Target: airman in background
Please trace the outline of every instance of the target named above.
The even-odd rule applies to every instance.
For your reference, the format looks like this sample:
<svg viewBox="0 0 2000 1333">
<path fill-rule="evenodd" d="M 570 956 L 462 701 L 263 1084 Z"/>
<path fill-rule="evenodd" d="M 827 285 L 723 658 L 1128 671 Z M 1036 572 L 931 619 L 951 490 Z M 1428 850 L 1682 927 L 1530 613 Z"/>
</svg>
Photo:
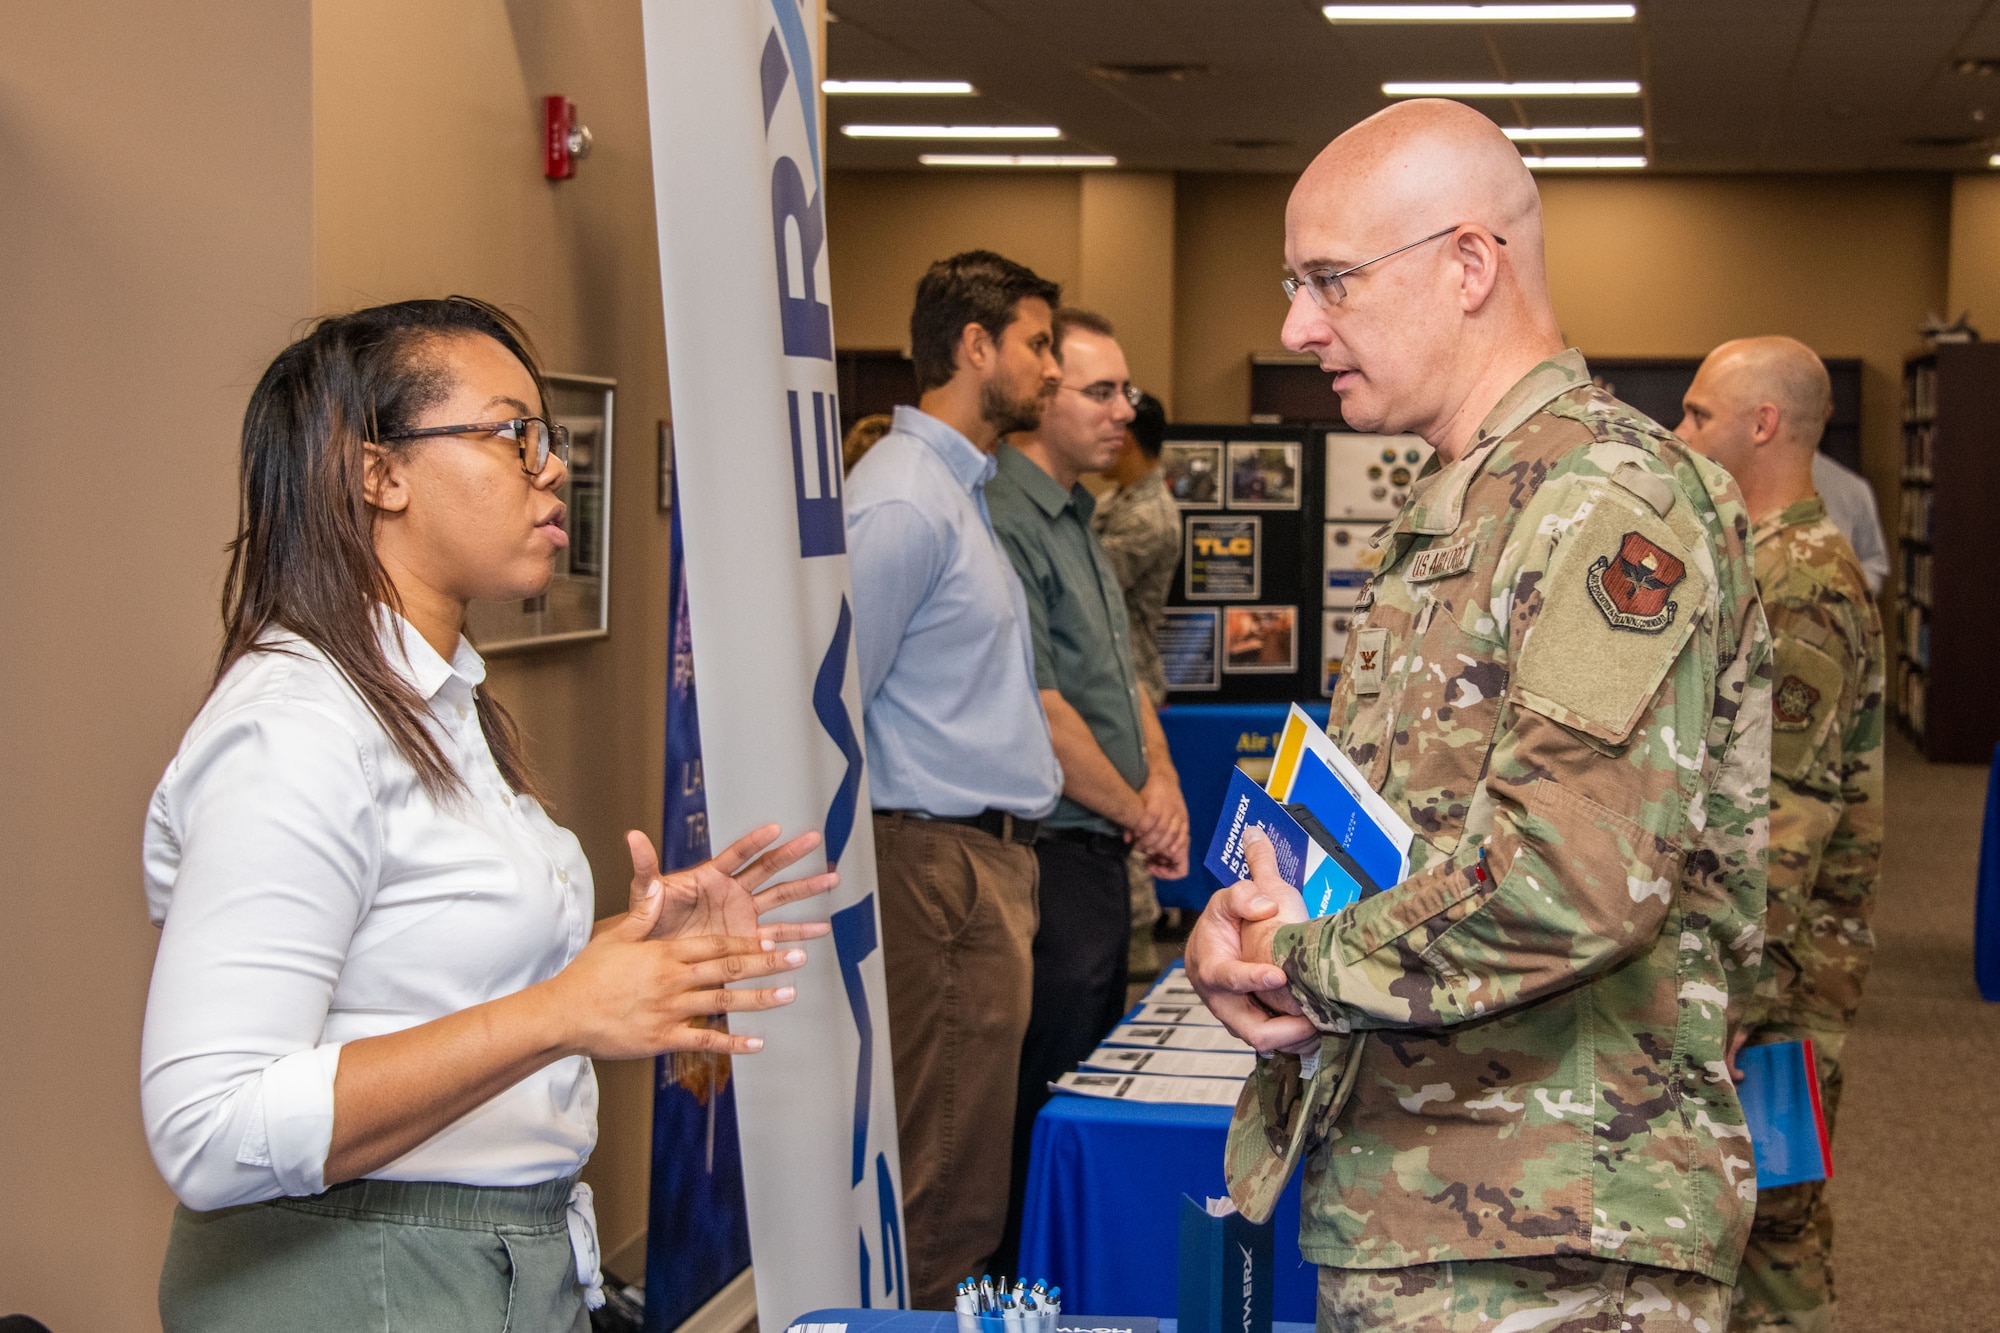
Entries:
<svg viewBox="0 0 2000 1333">
<path fill-rule="evenodd" d="M 1884 654 L 1880 623 L 1860 563 L 1813 488 L 1813 460 L 1830 405 L 1829 377 L 1818 355 L 1790 338 L 1765 337 L 1728 342 L 1707 357 L 1685 399 L 1680 435 L 1733 474 L 1752 517 L 1756 579 L 1774 640 L 1772 768 L 1766 942 L 1761 980 L 1730 1054 L 1742 1046 L 1804 1039 L 1812 1041 L 1830 1131 L 1841 1092 L 1841 1054 L 1874 952 L 1870 918 L 1883 841 Z M 1823 1181 L 1762 1190 L 1732 1310 L 1731 1329 L 1821 1332 L 1833 1328 L 1832 1221 Z"/>
<path fill-rule="evenodd" d="M 1330 715 L 1330 736 L 1415 832 L 1408 878 L 1330 917 L 1311 920 L 1263 841 L 1253 842 L 1251 879 L 1216 893 L 1188 945 L 1188 972 L 1218 1018 L 1262 1053 L 1233 1121 L 1227 1169 L 1245 1215 L 1266 1216 L 1299 1156 L 1307 1158 L 1300 1249 L 1319 1269 L 1321 1330 L 1586 1327 L 1720 1333 L 1751 1217 L 1755 1175 L 1741 1109 L 1725 1067 L 1727 1030 L 1757 980 L 1771 718 L 1769 640 L 1749 565 L 1749 518 L 1728 474 L 1592 384 L 1582 356 L 1564 349 L 1547 292 L 1539 195 L 1522 158 L 1488 118 L 1459 104 L 1426 100 L 1392 106 L 1334 140 L 1295 187 L 1286 215 L 1287 347 L 1316 353 L 1355 429 L 1420 434 L 1437 450 L 1400 515 L 1382 529 Z"/>
</svg>

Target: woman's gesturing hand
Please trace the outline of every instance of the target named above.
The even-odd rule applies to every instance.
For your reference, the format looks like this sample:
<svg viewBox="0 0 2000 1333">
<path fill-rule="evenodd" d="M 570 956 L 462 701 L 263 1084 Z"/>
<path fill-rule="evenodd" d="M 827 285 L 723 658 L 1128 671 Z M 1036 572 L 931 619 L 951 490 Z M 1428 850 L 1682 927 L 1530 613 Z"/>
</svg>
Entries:
<svg viewBox="0 0 2000 1333">
<path fill-rule="evenodd" d="M 634 829 L 626 834 L 634 868 L 630 912 L 636 914 L 654 885 L 660 888 L 653 938 L 712 936 L 758 938 L 772 942 L 792 942 L 824 936 L 831 928 L 824 922 L 760 924 L 760 917 L 773 909 L 830 891 L 840 881 L 836 870 L 759 889 L 763 884 L 820 846 L 821 834 L 811 830 L 768 852 L 763 851 L 780 835 L 780 826 L 772 823 L 745 835 L 712 859 L 685 870 L 662 874 L 654 846 L 646 835 Z"/>
<path fill-rule="evenodd" d="M 792 971 L 806 962 L 804 949 L 785 949 L 751 936 L 677 934 L 659 939 L 657 926 L 666 894 L 656 891 L 608 929 L 601 930 L 547 988 L 569 1052 L 605 1059 L 642 1058 L 670 1051 L 703 1051 L 743 1055 L 761 1049 L 763 1039 L 721 1031 L 694 1021 L 708 1016 L 781 1007 L 795 999 L 794 987 L 726 989 L 727 984 Z"/>
</svg>

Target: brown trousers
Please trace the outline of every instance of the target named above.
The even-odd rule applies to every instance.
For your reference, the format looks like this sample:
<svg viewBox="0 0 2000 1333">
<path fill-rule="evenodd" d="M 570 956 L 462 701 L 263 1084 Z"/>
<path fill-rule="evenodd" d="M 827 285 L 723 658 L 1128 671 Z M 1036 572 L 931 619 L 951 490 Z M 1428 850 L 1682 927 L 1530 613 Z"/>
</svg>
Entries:
<svg viewBox="0 0 2000 1333">
<path fill-rule="evenodd" d="M 1037 924 L 1037 863 L 1031 849 L 964 826 L 878 813 L 874 823 L 913 1309 L 949 1310 L 956 1281 L 981 1274 L 1001 1239 L 1008 1201 L 1009 1163 L 1018 1063 L 1032 1000 L 1032 944 Z"/>
</svg>

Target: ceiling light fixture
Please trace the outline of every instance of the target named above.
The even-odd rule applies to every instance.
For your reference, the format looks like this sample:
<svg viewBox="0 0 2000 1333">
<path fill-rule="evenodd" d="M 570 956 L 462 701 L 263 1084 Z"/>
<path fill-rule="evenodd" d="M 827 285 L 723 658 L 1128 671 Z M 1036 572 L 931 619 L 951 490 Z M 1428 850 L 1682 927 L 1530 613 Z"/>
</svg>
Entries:
<svg viewBox="0 0 2000 1333">
<path fill-rule="evenodd" d="M 1995 154 L 1989 157 L 1988 162 L 1988 167 L 2000 168 L 2000 154 Z"/>
<path fill-rule="evenodd" d="M 1534 97 L 1557 96 L 1631 97 L 1640 95 L 1640 84 L 1635 81 L 1598 81 L 1594 82 L 1395 82 L 1382 84 L 1383 94 L 1393 97 Z"/>
<path fill-rule="evenodd" d="M 844 125 L 840 131 L 847 137 L 869 139 L 930 139 L 989 140 L 1054 140 L 1063 138 L 1062 130 L 1053 126 L 906 125 Z"/>
<path fill-rule="evenodd" d="M 1473 4 L 1403 3 L 1399 4 L 1330 4 L 1323 7 L 1323 15 L 1332 23 L 1489 22 L 1632 22 L 1637 12 L 1634 4 L 1558 3 L 1509 3 Z"/>
<path fill-rule="evenodd" d="M 1648 159 L 1643 156 L 1529 156 L 1522 160 L 1532 169 L 1595 170 L 1639 169 L 1648 166 Z"/>
<path fill-rule="evenodd" d="M 918 158 L 921 164 L 930 166 L 1050 168 L 1108 168 L 1117 166 L 1118 160 L 1114 155 L 1019 155 L 987 154 L 923 154 Z"/>
<path fill-rule="evenodd" d="M 1579 126 L 1575 127 L 1503 127 L 1503 132 L 1508 139 L 1515 141 L 1558 141 L 1637 140 L 1644 138 L 1644 128 L 1636 126 Z"/>
<path fill-rule="evenodd" d="M 973 95 L 977 92 L 972 83 L 961 81 L 887 80 L 839 80 L 829 79 L 822 82 L 822 91 L 828 95 L 910 95 L 933 96 Z"/>
</svg>

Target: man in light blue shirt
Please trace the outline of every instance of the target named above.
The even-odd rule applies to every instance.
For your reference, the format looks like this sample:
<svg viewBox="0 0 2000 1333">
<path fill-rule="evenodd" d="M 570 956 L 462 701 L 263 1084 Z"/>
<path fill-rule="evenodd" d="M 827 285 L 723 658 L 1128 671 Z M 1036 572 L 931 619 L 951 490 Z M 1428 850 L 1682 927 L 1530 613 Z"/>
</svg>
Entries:
<svg viewBox="0 0 2000 1333">
<path fill-rule="evenodd" d="M 1030 1013 L 1038 878 L 1032 843 L 1064 786 L 1037 688 L 1024 590 L 992 530 L 984 492 L 1004 433 L 1035 429 L 1061 375 L 1052 355 L 1051 317 L 1060 291 L 1031 271 L 992 252 L 971 251 L 934 264 L 919 284 L 910 330 L 921 404 L 897 409 L 893 426 L 846 478 L 847 533 L 875 833 L 913 1309 L 949 1309 L 956 1280 L 987 1270 L 1005 1219 L 1018 1060 Z"/>
</svg>

